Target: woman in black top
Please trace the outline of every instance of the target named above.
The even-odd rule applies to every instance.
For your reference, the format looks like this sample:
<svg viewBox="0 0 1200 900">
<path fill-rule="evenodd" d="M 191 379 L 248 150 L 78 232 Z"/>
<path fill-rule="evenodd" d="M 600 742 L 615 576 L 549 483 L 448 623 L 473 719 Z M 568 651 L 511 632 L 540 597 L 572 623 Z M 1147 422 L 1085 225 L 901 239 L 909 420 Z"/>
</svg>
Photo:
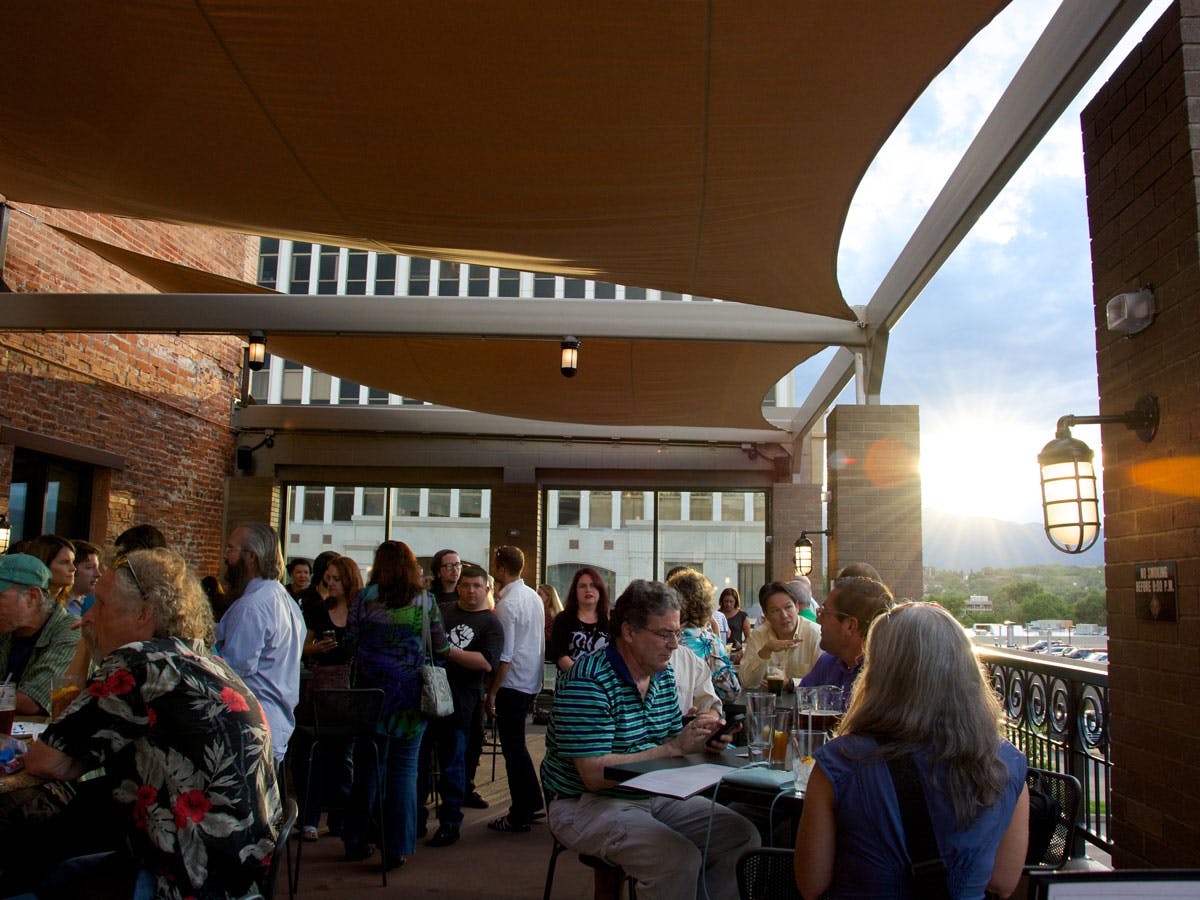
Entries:
<svg viewBox="0 0 1200 900">
<path fill-rule="evenodd" d="M 608 642 L 609 610 L 607 586 L 597 571 L 590 567 L 584 567 L 575 572 L 562 613 L 555 617 L 552 628 L 550 656 L 562 672 L 569 670 L 576 660 L 586 654 L 605 646 Z"/>
<path fill-rule="evenodd" d="M 747 614 L 740 609 L 740 598 L 737 589 L 730 587 L 722 591 L 719 598 L 718 607 L 725 616 L 729 625 L 730 640 L 736 650 L 740 650 L 743 644 L 749 637 L 752 627 Z"/>
</svg>

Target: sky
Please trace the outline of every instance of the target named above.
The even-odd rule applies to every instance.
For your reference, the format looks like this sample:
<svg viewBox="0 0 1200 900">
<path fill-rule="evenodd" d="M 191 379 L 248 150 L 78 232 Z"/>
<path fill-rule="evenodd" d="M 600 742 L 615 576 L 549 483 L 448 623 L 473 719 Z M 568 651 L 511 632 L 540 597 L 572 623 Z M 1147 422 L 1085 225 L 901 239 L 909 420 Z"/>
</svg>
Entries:
<svg viewBox="0 0 1200 900">
<path fill-rule="evenodd" d="M 1068 413 L 1085 415 L 1098 413 L 1091 270 L 1079 117 L 1083 108 L 1168 5 L 1168 0 L 1154 0 L 1094 78 L 1089 82 L 896 326 L 890 339 L 880 402 L 920 405 L 923 506 L 948 512 L 1022 522 L 1041 522 L 1037 453 L 1053 438 L 1057 418 Z M 843 292 L 850 305 L 866 304 L 1057 6 L 1056 0 L 1014 0 L 928 88 L 884 146 L 856 193 L 842 238 L 837 268 Z M 796 372 L 800 399 L 824 368 L 829 350 Z M 1098 472 L 1101 452 L 1099 426 L 1078 426 L 1071 433 L 1096 450 Z M 854 403 L 853 383 L 838 402 Z"/>
</svg>

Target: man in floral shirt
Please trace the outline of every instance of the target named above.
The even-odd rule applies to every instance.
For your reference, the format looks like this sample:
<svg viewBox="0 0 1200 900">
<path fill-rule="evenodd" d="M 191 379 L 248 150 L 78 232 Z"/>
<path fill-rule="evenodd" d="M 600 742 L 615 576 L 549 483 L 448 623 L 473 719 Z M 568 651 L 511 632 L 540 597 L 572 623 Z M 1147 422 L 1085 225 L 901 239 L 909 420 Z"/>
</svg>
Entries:
<svg viewBox="0 0 1200 900">
<path fill-rule="evenodd" d="M 132 887 L 154 885 L 155 897 L 235 897 L 263 887 L 275 840 L 280 806 L 267 727 L 259 703 L 226 663 L 209 652 L 214 626 L 206 598 L 182 558 L 167 549 L 136 551 L 119 560 L 96 584 L 96 602 L 82 620 L 103 657 L 94 678 L 27 753 L 25 766 L 32 774 L 68 781 L 103 765 L 123 821 L 94 823 L 123 833 L 130 851 L 68 864 L 50 875 L 44 889 L 50 894 L 74 891 L 78 896 L 132 895 Z"/>
</svg>

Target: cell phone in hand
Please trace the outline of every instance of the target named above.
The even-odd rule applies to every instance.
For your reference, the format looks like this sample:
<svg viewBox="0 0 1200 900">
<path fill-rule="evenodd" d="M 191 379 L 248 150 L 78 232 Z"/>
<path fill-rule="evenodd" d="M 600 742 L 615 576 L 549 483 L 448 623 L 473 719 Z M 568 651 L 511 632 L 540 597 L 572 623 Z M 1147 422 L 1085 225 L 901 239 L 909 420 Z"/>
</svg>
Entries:
<svg viewBox="0 0 1200 900">
<path fill-rule="evenodd" d="M 745 715 L 740 713 L 733 716 L 722 726 L 708 737 L 707 743 L 715 746 L 719 745 L 719 740 L 723 737 L 734 733 L 741 727 L 745 719 Z"/>
</svg>

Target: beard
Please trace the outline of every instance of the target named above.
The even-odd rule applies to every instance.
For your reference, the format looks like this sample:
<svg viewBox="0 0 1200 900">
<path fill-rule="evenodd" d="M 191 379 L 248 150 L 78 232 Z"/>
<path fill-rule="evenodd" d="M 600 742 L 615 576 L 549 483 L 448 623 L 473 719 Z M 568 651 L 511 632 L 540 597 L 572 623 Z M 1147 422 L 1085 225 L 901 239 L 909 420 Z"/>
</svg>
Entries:
<svg viewBox="0 0 1200 900">
<path fill-rule="evenodd" d="M 227 601 L 231 603 L 239 599 L 243 594 L 248 584 L 251 579 L 249 569 L 244 560 L 239 558 L 237 562 L 232 564 L 226 564 L 225 571 L 222 578 L 222 582 L 225 588 Z"/>
</svg>

